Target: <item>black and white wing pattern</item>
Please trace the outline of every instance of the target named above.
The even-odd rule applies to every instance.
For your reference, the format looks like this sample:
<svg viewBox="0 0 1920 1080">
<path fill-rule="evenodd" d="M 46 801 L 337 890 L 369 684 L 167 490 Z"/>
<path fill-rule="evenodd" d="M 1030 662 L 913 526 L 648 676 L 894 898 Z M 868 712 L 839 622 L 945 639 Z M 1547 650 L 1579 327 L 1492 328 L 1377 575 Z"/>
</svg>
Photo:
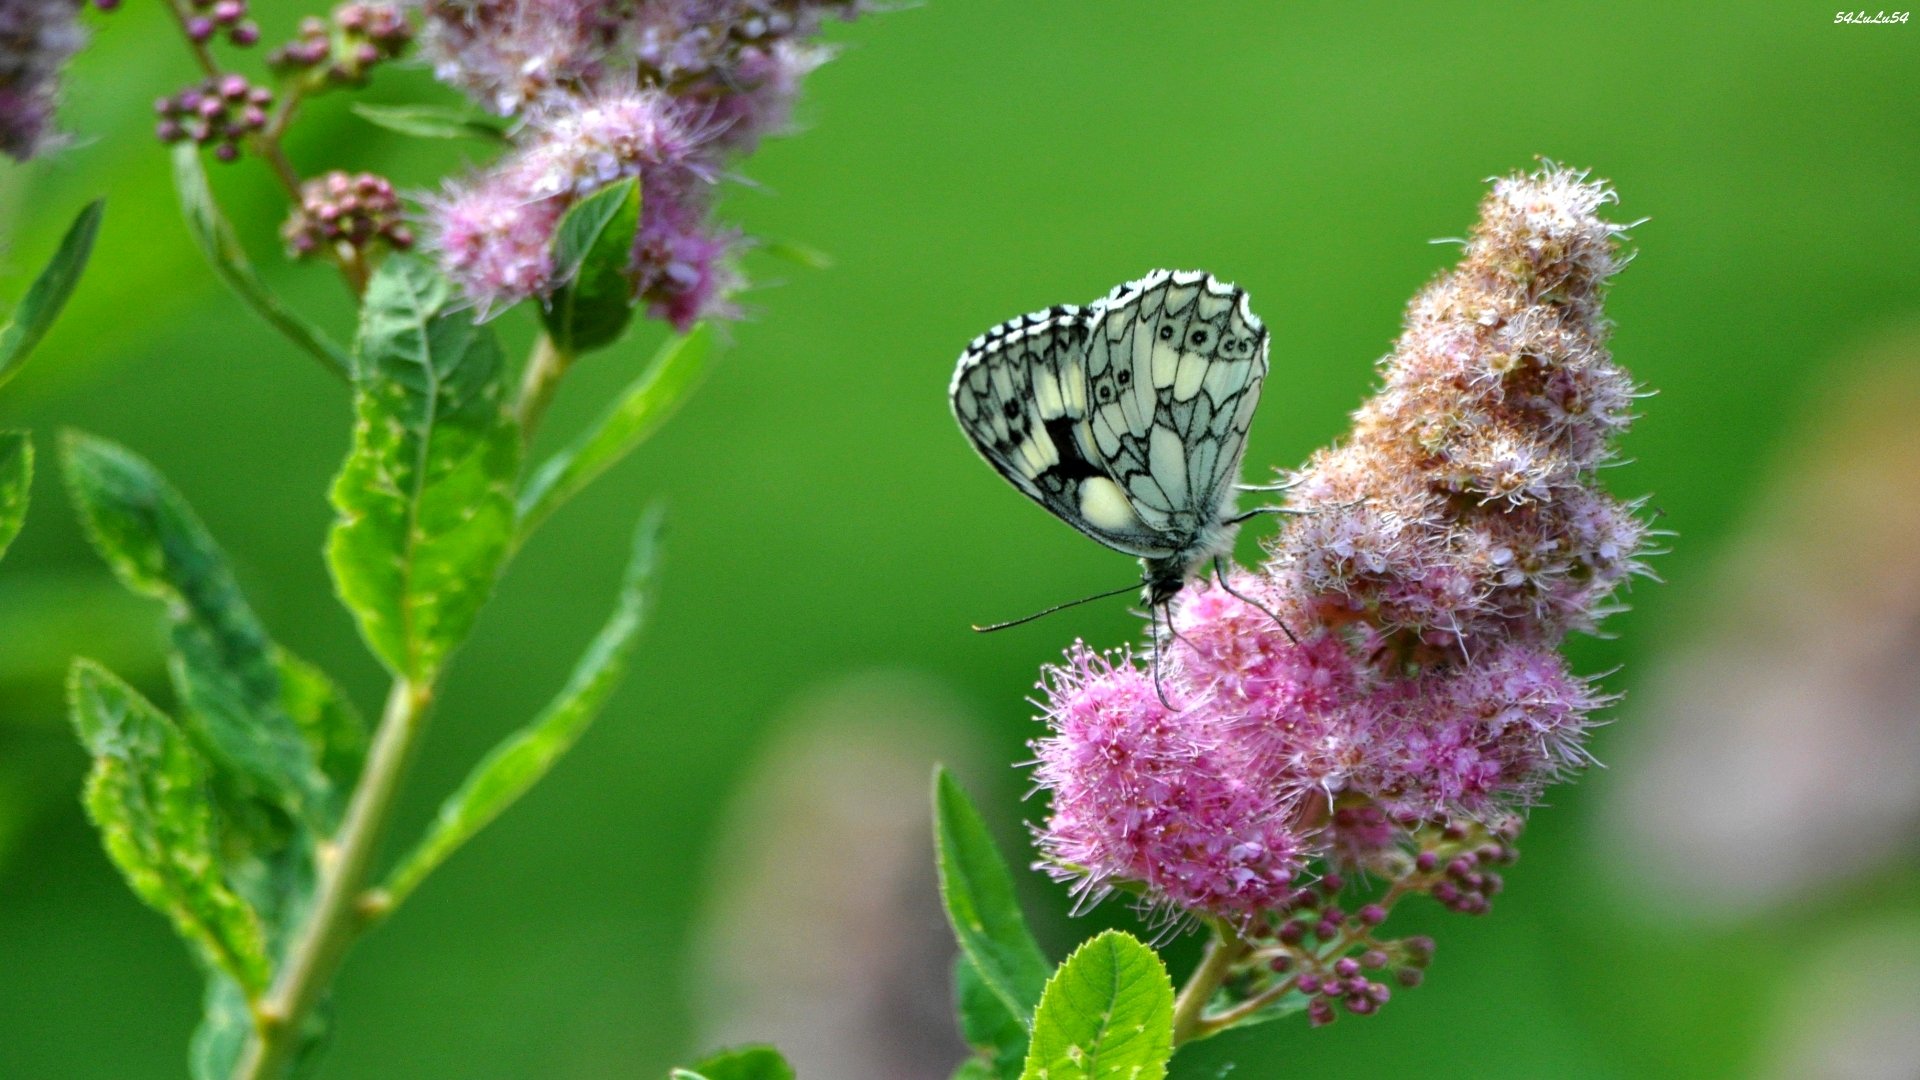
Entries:
<svg viewBox="0 0 1920 1080">
<path fill-rule="evenodd" d="M 1204 273 L 1159 271 L 1120 287 L 1084 309 L 1062 306 L 1010 321 L 975 339 L 960 359 L 951 389 L 954 414 L 980 454 L 1017 487 L 1063 520 L 1112 548 L 1147 559 L 1185 565 L 1213 553 L 1230 533 L 1226 524 L 1249 423 L 1267 367 L 1267 334 L 1241 290 Z"/>
<path fill-rule="evenodd" d="M 1246 437 L 1267 368 L 1267 332 L 1250 310 L 1245 292 L 1204 273 L 1159 271 L 1117 288 L 1097 305 L 1086 354 L 1091 410 L 1088 420 L 1098 456 L 1143 523 L 1185 550 L 1199 546 L 1203 534 L 1216 528 L 1230 509 Z"/>
</svg>

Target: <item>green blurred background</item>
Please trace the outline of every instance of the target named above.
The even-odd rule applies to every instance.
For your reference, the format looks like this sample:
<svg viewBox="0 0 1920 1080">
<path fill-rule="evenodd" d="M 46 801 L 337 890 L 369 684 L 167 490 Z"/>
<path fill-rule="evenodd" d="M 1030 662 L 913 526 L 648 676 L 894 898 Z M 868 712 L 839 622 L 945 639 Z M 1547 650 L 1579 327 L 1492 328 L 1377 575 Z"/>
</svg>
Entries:
<svg viewBox="0 0 1920 1080">
<path fill-rule="evenodd" d="M 936 1002 L 895 1016 L 860 1004 L 878 984 L 936 997 L 948 944 L 927 895 L 916 813 L 918 790 L 835 811 L 862 826 L 809 838 L 767 792 L 855 792 L 878 771 L 917 784 L 934 753 L 950 757 L 1010 844 L 1042 802 L 1022 799 L 1034 671 L 1075 636 L 1112 646 L 1139 630 L 1118 601 L 985 638 L 965 628 L 1125 582 L 1132 564 L 1048 520 L 977 461 L 952 426 L 943 392 L 959 347 L 992 322 L 1051 303 L 1083 301 L 1156 266 L 1201 266 L 1245 285 L 1274 334 L 1273 371 L 1248 453 L 1249 473 L 1296 462 L 1343 429 L 1414 290 L 1451 260 L 1488 178 L 1551 157 L 1615 180 L 1640 254 L 1612 295 L 1616 355 L 1653 389 L 1609 485 L 1653 500 L 1676 540 L 1604 639 L 1573 642 L 1578 665 L 1628 693 L 1711 614 L 1716 567 L 1778 475 L 1796 466 L 1793 432 L 1872 347 L 1909 366 L 1920 303 L 1920 26 L 1841 26 L 1814 4 L 1360 5 L 933 0 L 833 30 L 845 53 L 809 81 L 802 132 L 755 155 L 726 209 L 749 233 L 810 243 L 836 259 L 824 272 L 756 259 L 752 309 L 712 379 L 658 439 L 551 523 L 516 564 L 455 669 L 399 823 L 404 838 L 486 747 L 540 706 L 605 613 L 633 518 L 656 496 L 672 509 L 664 592 L 637 671 L 577 752 L 356 952 L 337 988 L 337 1030 L 322 1078 L 656 1077 L 708 1041 L 752 1029 L 752 1011 L 710 973 L 724 966 L 766 1000 L 852 1001 L 836 1024 L 906 1046 L 904 1062 L 958 1055 Z M 192 76 L 154 4 L 105 17 L 71 76 L 63 120 L 81 144 L 29 168 L 0 168 L 1 296 L 14 298 L 81 203 L 107 195 L 106 230 L 74 305 L 0 412 L 39 433 L 43 464 L 28 525 L 0 577 L 0 1076 L 73 1079 L 180 1076 L 200 990 L 186 953 L 114 876 L 76 803 L 84 762 L 61 716 L 59 675 L 73 652 L 100 657 L 167 701 L 154 610 L 117 592 L 80 538 L 51 464 L 55 428 L 86 428 L 148 454 L 188 496 L 234 559 L 253 602 L 286 645 L 335 672 L 369 709 L 384 685 L 333 597 L 318 554 L 349 423 L 344 391 L 223 293 L 180 227 L 146 103 Z M 1298 1021 L 1225 1037 L 1181 1056 L 1176 1077 L 1273 1076 L 1701 1077 L 1779 1075 L 1814 1003 L 1885 1002 L 1828 944 L 1859 938 L 1869 956 L 1910 955 L 1920 891 L 1910 819 L 1851 870 L 1776 897 L 1676 901 L 1611 825 L 1622 765 L 1558 791 L 1534 817 L 1507 894 L 1485 920 L 1407 912 L 1441 947 L 1429 982 L 1374 1017 L 1312 1032 Z M 291 150 L 301 168 L 372 168 L 426 190 L 478 147 L 413 141 L 363 125 L 330 98 L 303 120 Z M 336 280 L 274 254 L 279 193 L 247 163 L 215 179 L 275 287 L 344 332 L 350 314 Z M 651 328 L 582 368 L 563 390 L 546 442 L 570 432 L 636 370 L 659 331 Z M 792 969 L 810 936 L 798 872 L 863 916 L 839 932 L 889 963 L 842 955 L 831 979 Z M 1056 954 L 1099 925 L 1131 923 L 1117 905 L 1070 920 L 1063 891 L 1034 876 L 1027 904 Z M 1611 762 L 1684 711 L 1653 715 L 1629 701 L 1595 746 Z M 384 73 L 367 99 L 448 99 L 418 70 Z M 834 1063 L 830 1048 L 802 1061 L 813 1080 L 888 1074 Z M 259 0 L 270 43 L 303 12 L 288 0 Z M 747 870 L 769 836 L 793 837 L 767 882 Z M 1843 554 L 1854 525 L 1815 522 Z M 1169 947 L 1177 973 L 1192 961 L 1190 938 Z M 1896 769 L 1888 797 L 1905 798 L 1916 782 Z M 521 312 L 503 321 L 516 343 L 531 335 Z"/>
</svg>

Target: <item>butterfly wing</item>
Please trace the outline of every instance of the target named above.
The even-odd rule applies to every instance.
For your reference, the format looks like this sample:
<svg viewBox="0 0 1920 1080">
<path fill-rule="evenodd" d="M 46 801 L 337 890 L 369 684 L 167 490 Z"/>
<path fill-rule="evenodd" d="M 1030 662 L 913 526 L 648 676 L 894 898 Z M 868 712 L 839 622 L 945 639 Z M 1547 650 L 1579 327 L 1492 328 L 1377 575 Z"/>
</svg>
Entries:
<svg viewBox="0 0 1920 1080">
<path fill-rule="evenodd" d="M 1138 556 L 1163 556 L 1172 553 L 1162 536 L 1142 524 L 1100 456 L 1090 423 L 1085 351 L 1094 311 L 1072 306 L 1058 306 L 1000 324 L 974 340 L 961 357 L 949 392 L 954 415 L 977 451 L 1017 488 L 1058 517 L 1107 546 Z"/>
<path fill-rule="evenodd" d="M 1092 457 L 1123 491 L 1136 518 L 1177 555 L 1206 546 L 1230 506 L 1248 431 L 1267 368 L 1268 332 L 1249 308 L 1245 291 L 1204 273 L 1159 271 L 1118 288 L 1094 305 L 1085 357 Z"/>
</svg>

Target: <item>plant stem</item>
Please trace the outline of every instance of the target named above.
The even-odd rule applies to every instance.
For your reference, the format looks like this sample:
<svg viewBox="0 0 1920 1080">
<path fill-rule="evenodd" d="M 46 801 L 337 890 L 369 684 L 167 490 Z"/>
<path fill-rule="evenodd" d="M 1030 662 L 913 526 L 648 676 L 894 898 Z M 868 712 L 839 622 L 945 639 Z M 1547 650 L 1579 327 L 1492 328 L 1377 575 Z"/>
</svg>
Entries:
<svg viewBox="0 0 1920 1080">
<path fill-rule="evenodd" d="M 1293 990 L 1297 982 L 1297 975 L 1273 985 L 1261 993 L 1215 1015 L 1196 1020 L 1193 1031 L 1193 1039 L 1204 1039 L 1227 1029 L 1246 1017 L 1258 1012 Z"/>
<path fill-rule="evenodd" d="M 1188 1041 L 1207 1038 L 1230 1028 L 1242 1020 L 1281 999 L 1296 986 L 1298 974 L 1268 987 L 1258 994 L 1210 1016 L 1203 1015 L 1196 1007 L 1188 1033 Z M 1353 946 L 1370 937 L 1375 928 L 1353 919 L 1337 939 L 1314 947 L 1309 954 L 1322 965 L 1347 953 Z M 1404 879 L 1395 883 L 1378 902 L 1390 911 L 1395 903 L 1413 888 L 1409 882 L 1413 879 Z M 1176 1002 L 1175 1045 L 1182 1043 L 1179 1006 Z M 1251 947 L 1243 947 L 1238 959 L 1253 953 Z"/>
<path fill-rule="evenodd" d="M 220 75 L 219 67 L 204 43 L 194 41 L 188 30 L 188 14 L 177 0 L 165 0 L 165 5 L 181 32 L 182 37 L 203 72 L 210 78 Z"/>
<path fill-rule="evenodd" d="M 284 134 L 303 101 L 304 90 L 296 83 L 286 89 L 267 127 L 255 136 L 256 147 L 289 195 L 296 207 L 301 203 L 301 179 L 287 157 L 282 144 Z"/>
<path fill-rule="evenodd" d="M 348 949 L 367 925 L 355 902 L 365 884 L 397 792 L 422 731 L 433 690 L 398 677 L 393 684 L 363 772 L 337 834 L 317 852 L 319 880 L 314 906 L 299 930 L 271 987 L 254 1008 L 255 1030 L 244 1051 L 234 1080 L 274 1080 L 281 1075 L 299 1045 L 305 1020 L 330 983 Z"/>
<path fill-rule="evenodd" d="M 1200 964 L 1177 995 L 1173 1017 L 1173 1042 L 1176 1046 L 1213 1033 L 1202 1026 L 1204 1010 L 1222 983 L 1250 947 L 1231 930 L 1215 922 Z"/>
<path fill-rule="evenodd" d="M 527 361 L 515 409 L 523 440 L 530 441 L 561 380 L 572 364 L 574 357 L 556 344 L 551 335 L 542 333 Z"/>
</svg>

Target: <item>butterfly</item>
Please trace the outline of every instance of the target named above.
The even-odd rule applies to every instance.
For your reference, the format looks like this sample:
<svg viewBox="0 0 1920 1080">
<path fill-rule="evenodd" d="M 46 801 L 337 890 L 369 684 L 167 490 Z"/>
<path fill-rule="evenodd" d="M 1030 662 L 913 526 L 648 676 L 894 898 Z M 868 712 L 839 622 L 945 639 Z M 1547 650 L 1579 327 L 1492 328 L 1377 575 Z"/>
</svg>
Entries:
<svg viewBox="0 0 1920 1080">
<path fill-rule="evenodd" d="M 1150 612 L 1169 603 L 1195 572 L 1229 552 L 1237 525 L 1253 514 L 1234 514 L 1239 469 L 1250 423 L 1268 367 L 1268 332 L 1249 307 L 1246 291 L 1203 272 L 1158 270 L 1084 306 L 1061 305 L 1004 322 L 973 340 L 960 357 L 949 392 L 958 424 L 981 456 L 1014 486 L 1063 521 L 1101 543 L 1143 561 L 1142 600 Z"/>
</svg>

